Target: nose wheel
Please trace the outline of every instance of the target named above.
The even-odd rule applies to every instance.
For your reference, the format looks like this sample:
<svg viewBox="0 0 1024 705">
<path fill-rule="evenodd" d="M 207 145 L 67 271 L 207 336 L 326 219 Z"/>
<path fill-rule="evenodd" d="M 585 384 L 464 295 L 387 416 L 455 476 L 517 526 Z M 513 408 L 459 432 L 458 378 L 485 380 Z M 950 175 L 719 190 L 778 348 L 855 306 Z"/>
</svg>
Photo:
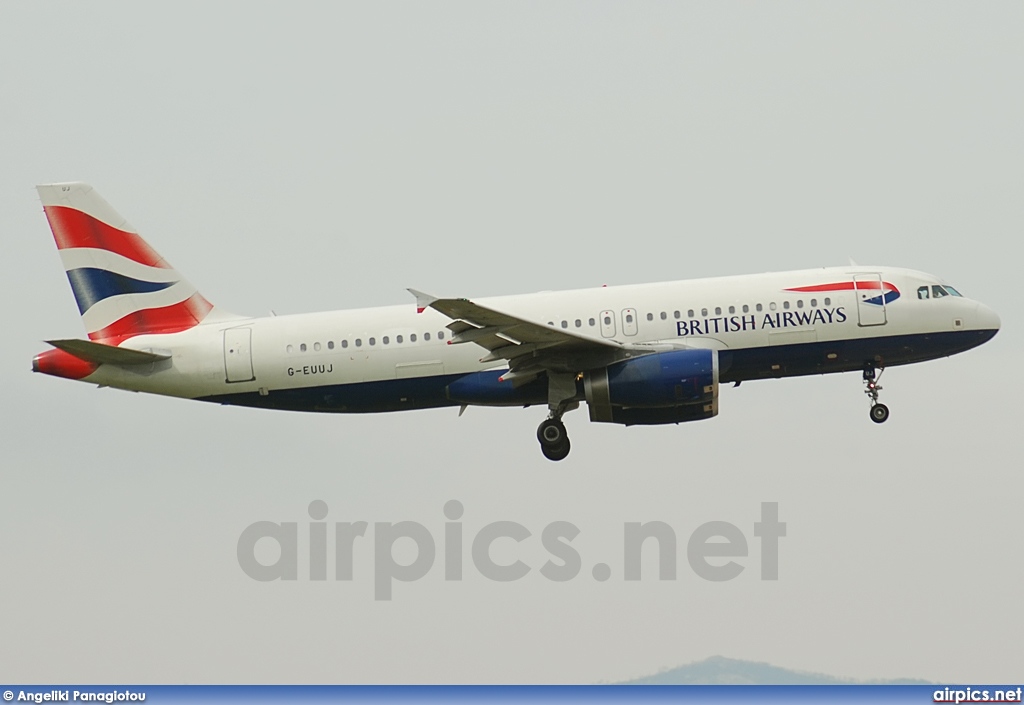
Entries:
<svg viewBox="0 0 1024 705">
<path fill-rule="evenodd" d="M 554 461 L 562 460 L 569 454 L 571 446 L 565 427 L 560 418 L 550 417 L 538 426 L 537 436 L 543 455 L 548 459 Z"/>
<path fill-rule="evenodd" d="M 885 404 L 877 403 L 871 407 L 870 414 L 872 420 L 876 423 L 884 423 L 889 417 L 889 409 Z"/>
<path fill-rule="evenodd" d="M 863 377 L 866 388 L 865 393 L 869 398 L 871 402 L 870 417 L 873 422 L 880 424 L 888 420 L 890 413 L 887 406 L 879 402 L 879 393 L 882 389 L 878 382 L 884 369 L 883 367 L 877 374 L 873 364 L 870 364 L 864 368 Z"/>
</svg>

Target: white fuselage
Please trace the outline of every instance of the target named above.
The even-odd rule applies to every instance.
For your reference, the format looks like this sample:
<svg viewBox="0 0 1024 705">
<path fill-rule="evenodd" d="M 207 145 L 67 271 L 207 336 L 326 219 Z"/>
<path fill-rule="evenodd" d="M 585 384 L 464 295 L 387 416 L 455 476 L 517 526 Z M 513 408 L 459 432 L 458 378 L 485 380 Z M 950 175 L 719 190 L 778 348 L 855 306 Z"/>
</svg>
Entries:
<svg viewBox="0 0 1024 705">
<path fill-rule="evenodd" d="M 910 270 L 880 267 L 842 267 L 542 293 L 476 300 L 491 309 L 595 339 L 672 348 L 711 348 L 725 356 L 722 381 L 846 371 L 872 361 L 882 367 L 944 356 L 976 346 L 995 334 L 1000 322 L 990 308 L 955 294 L 932 299 L 930 288 L 943 283 L 934 276 Z M 418 312 L 413 302 L 400 306 L 206 322 L 182 333 L 137 336 L 122 343 L 123 347 L 171 354 L 169 360 L 139 367 L 102 365 L 85 380 L 97 384 L 167 395 L 274 407 L 273 400 L 283 394 L 289 400 L 281 407 L 331 411 L 369 411 L 401 409 L 402 387 L 427 379 L 447 379 L 481 370 L 506 367 L 501 361 L 481 362 L 486 352 L 472 343 L 451 344 L 450 319 L 432 309 Z M 342 395 L 347 388 L 360 389 L 359 399 L 372 399 L 372 384 L 387 382 L 396 402 L 379 406 L 358 401 L 324 406 L 318 397 L 306 405 L 298 402 L 298 391 L 329 388 Z M 844 290 L 791 291 L 859 280 L 885 283 L 878 291 Z M 417 400 L 415 407 L 451 404 L 435 391 Z M 886 296 L 889 284 L 897 291 L 894 301 Z M 876 295 L 883 298 L 873 303 L 864 301 Z M 919 298 L 923 286 L 930 298 Z"/>
</svg>

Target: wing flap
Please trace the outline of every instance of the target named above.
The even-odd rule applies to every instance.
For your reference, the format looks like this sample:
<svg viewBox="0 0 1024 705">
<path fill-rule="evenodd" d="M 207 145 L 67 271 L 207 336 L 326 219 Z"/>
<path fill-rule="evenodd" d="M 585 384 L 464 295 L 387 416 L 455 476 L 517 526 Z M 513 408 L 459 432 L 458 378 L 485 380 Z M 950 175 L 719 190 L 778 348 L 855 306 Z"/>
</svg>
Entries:
<svg viewBox="0 0 1024 705">
<path fill-rule="evenodd" d="M 476 334 L 483 337 L 472 341 L 492 352 L 515 341 L 522 345 L 533 344 L 540 346 L 556 346 L 619 350 L 623 346 L 613 341 L 591 337 L 530 321 L 480 305 L 466 299 L 436 299 L 428 305 L 455 321 L 448 328 L 468 339 Z M 482 333 L 471 332 L 466 336 L 469 329 L 463 325 L 467 323 L 476 329 L 487 331 Z"/>
</svg>

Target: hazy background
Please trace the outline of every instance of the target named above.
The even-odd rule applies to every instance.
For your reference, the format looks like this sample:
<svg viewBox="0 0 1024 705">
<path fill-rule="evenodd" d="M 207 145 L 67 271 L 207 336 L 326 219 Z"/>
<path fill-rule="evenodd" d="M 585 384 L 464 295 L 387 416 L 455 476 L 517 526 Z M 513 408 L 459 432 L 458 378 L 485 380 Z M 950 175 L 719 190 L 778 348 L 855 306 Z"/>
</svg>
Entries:
<svg viewBox="0 0 1024 705">
<path fill-rule="evenodd" d="M 257 682 L 591 682 L 627 679 L 716 654 L 850 677 L 980 681 L 1023 680 L 1024 484 L 1020 469 L 1021 233 L 1024 220 L 1024 8 L 1020 2 L 947 3 L 897 3 L 142 3 L 6 2 L 0 5 L 0 203 L 7 330 L 0 351 L 3 420 L 0 453 L 0 678 L 8 681 Z M 407 285 L 445 295 L 474 296 L 843 264 L 885 263 L 931 271 L 1000 312 L 1004 329 L 989 345 L 955 358 L 886 372 L 883 397 L 894 413 L 886 426 L 872 424 L 858 374 L 759 383 L 723 390 L 720 417 L 693 425 L 632 429 L 588 423 L 585 409 L 566 416 L 574 453 L 560 465 L 543 460 L 534 437 L 543 408 L 331 417 L 229 408 L 94 388 L 29 372 L 43 339 L 84 335 L 33 185 L 63 179 L 89 181 L 212 301 L 230 310 L 257 315 L 408 302 Z M 353 583 L 258 583 L 244 576 L 235 559 L 236 538 L 254 520 L 307 522 L 306 507 L 314 498 L 328 502 L 328 521 L 421 521 L 440 539 L 446 500 L 464 503 L 467 540 L 490 520 L 518 520 L 536 534 L 516 552 L 496 545 L 495 557 L 534 565 L 526 579 L 504 585 L 483 580 L 468 563 L 463 583 L 445 583 L 440 558 L 427 579 L 397 586 L 392 603 L 373 602 L 370 541 L 360 544 Z M 703 582 L 685 564 L 685 541 L 698 525 L 711 519 L 734 522 L 751 542 L 746 572 L 727 584 Z M 641 583 L 622 581 L 622 523 L 667 521 L 679 534 L 679 580 L 659 583 L 652 550 Z M 541 578 L 540 530 L 555 519 L 575 522 L 584 569 L 575 581 L 558 585 Z M 753 528 L 762 501 L 777 501 L 790 533 L 781 543 L 779 582 L 761 582 Z M 612 580 L 598 584 L 589 573 L 598 560 L 612 564 Z"/>
</svg>

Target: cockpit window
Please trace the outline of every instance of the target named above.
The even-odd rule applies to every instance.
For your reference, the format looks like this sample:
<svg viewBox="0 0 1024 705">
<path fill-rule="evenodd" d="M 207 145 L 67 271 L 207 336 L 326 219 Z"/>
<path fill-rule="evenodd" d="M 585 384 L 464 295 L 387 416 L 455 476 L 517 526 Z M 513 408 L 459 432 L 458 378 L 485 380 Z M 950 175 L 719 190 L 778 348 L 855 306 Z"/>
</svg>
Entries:
<svg viewBox="0 0 1024 705">
<path fill-rule="evenodd" d="M 935 299 L 941 298 L 947 296 L 962 297 L 959 291 L 952 287 L 947 285 L 926 285 L 918 288 L 917 293 L 919 299 L 926 300 L 930 298 Z"/>
</svg>

